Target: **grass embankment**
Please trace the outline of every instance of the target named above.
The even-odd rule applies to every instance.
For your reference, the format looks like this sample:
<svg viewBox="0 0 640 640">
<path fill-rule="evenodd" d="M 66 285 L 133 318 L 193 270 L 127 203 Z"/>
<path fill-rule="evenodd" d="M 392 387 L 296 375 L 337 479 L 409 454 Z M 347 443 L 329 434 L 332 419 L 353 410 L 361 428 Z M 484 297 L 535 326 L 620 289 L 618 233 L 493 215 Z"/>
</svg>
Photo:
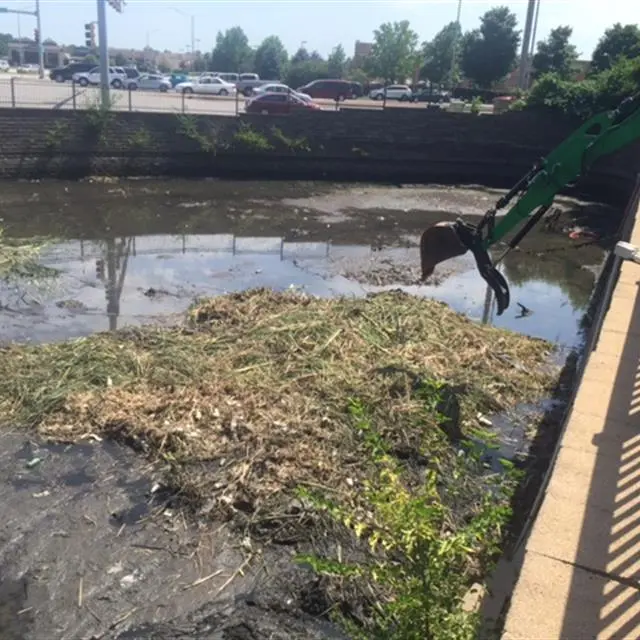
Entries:
<svg viewBox="0 0 640 640">
<path fill-rule="evenodd" d="M 187 327 L 171 329 L 143 328 L 50 345 L 4 347 L 0 352 L 0 421 L 30 427 L 55 440 L 74 441 L 91 433 L 134 440 L 171 465 L 173 484 L 194 504 L 234 518 L 252 536 L 275 540 L 297 536 L 304 561 L 326 576 L 333 601 L 359 602 L 348 614 L 357 619 L 365 638 L 471 638 L 474 620 L 462 612 L 461 601 L 470 583 L 480 577 L 501 539 L 513 479 L 509 473 L 490 476 L 465 439 L 484 432 L 476 417 L 542 397 L 554 381 L 546 363 L 550 345 L 469 321 L 442 304 L 399 293 L 387 293 L 365 299 L 322 299 L 258 290 L 203 301 L 190 309 Z M 344 526 L 356 534 L 347 546 Z"/>
</svg>

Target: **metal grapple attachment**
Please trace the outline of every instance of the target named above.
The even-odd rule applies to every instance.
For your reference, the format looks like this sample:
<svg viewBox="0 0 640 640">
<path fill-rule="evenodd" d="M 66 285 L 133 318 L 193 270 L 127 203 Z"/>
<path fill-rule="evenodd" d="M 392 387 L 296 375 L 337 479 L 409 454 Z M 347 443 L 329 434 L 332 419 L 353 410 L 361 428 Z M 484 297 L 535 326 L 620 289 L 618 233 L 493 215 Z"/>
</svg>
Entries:
<svg viewBox="0 0 640 640">
<path fill-rule="evenodd" d="M 470 250 L 473 254 L 480 274 L 494 292 L 497 306 L 497 315 L 501 315 L 510 303 L 510 295 L 508 285 L 505 279 L 492 263 L 488 253 L 483 244 L 481 235 L 477 228 L 459 219 L 454 222 L 442 222 L 436 223 L 424 231 L 421 237 L 420 248 L 422 280 L 428 278 L 433 272 L 436 265 L 449 259 L 463 255 Z"/>
</svg>

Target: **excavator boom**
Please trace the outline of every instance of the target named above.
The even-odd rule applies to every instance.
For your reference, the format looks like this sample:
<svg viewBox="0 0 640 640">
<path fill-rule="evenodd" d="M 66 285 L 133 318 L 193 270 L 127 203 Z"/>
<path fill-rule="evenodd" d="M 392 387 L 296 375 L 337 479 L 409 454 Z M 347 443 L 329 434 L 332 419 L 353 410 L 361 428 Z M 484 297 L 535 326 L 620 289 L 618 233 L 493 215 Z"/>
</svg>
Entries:
<svg viewBox="0 0 640 640">
<path fill-rule="evenodd" d="M 508 284 L 491 260 L 488 250 L 517 227 L 523 225 L 510 241 L 500 260 L 511 250 L 516 247 L 552 205 L 555 197 L 561 190 L 586 174 L 596 160 L 603 156 L 612 154 L 640 138 L 640 93 L 620 103 L 616 110 L 599 113 L 588 120 L 540 161 L 485 213 L 477 226 L 459 219 L 454 222 L 438 222 L 423 232 L 420 245 L 422 279 L 429 277 L 439 263 L 472 251 L 480 274 L 495 292 L 498 316 L 509 306 L 510 301 Z M 497 212 L 508 206 L 514 198 L 518 199 L 496 223 Z"/>
</svg>

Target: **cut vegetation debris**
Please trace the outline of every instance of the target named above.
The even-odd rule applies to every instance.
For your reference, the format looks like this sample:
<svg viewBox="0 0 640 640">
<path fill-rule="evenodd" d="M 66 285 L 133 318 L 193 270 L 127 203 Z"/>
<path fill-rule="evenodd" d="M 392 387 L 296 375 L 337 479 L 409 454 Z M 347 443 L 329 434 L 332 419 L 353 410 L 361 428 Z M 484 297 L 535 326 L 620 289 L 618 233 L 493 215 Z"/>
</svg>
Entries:
<svg viewBox="0 0 640 640">
<path fill-rule="evenodd" d="M 419 522 L 428 524 L 432 543 L 446 543 L 458 582 L 438 591 L 455 608 L 461 583 L 474 578 L 499 536 L 504 517 L 486 517 L 487 497 L 496 496 L 500 509 L 508 502 L 508 494 L 486 489 L 494 481 L 464 443 L 488 431 L 477 416 L 503 411 L 548 395 L 557 378 L 548 360 L 552 349 L 548 343 L 474 323 L 440 303 L 393 291 L 364 298 L 317 299 L 292 292 L 282 293 L 259 289 L 198 302 L 189 312 L 185 326 L 168 329 L 144 327 L 55 344 L 7 346 L 0 352 L 0 419 L 8 426 L 34 427 L 44 437 L 71 442 L 89 436 L 110 436 L 138 445 L 170 466 L 172 484 L 197 509 L 244 524 L 251 536 L 278 541 L 303 540 L 310 521 L 301 515 L 324 510 L 362 536 L 375 530 L 375 522 L 386 524 L 373 537 L 372 545 L 411 557 L 414 541 L 384 536 L 403 527 L 397 516 L 416 525 L 417 541 L 424 540 Z M 390 619 L 400 616 L 397 585 L 415 586 L 410 577 L 377 571 L 375 576 L 388 576 L 376 592 L 378 614 L 359 618 L 380 619 L 379 601 L 396 607 Z M 316 571 L 345 576 L 335 566 L 319 564 Z M 433 615 L 448 621 L 448 609 L 432 605 Z M 445 540 L 455 531 L 466 531 L 473 538 Z M 439 500 L 438 510 L 424 508 Z"/>
<path fill-rule="evenodd" d="M 188 313 L 188 326 L 169 329 L 145 327 L 52 344 L 2 347 L 0 362 L 0 420 L 13 425 L 26 425 L 55 440 L 72 441 L 91 433 L 137 440 L 168 460 L 185 465 L 206 460 L 202 496 L 217 496 L 230 505 L 240 498 L 257 508 L 264 499 L 308 481 L 347 490 L 361 470 L 348 408 L 354 399 L 370 410 L 375 429 L 401 452 L 426 455 L 439 438 L 436 416 L 425 416 L 423 387 L 432 382 L 446 382 L 461 410 L 460 418 L 450 416 L 448 434 L 473 432 L 478 415 L 501 411 L 543 397 L 556 378 L 548 365 L 549 343 L 472 322 L 442 304 L 393 291 L 363 299 L 318 299 L 294 293 L 278 293 L 261 289 L 200 301 Z"/>
</svg>

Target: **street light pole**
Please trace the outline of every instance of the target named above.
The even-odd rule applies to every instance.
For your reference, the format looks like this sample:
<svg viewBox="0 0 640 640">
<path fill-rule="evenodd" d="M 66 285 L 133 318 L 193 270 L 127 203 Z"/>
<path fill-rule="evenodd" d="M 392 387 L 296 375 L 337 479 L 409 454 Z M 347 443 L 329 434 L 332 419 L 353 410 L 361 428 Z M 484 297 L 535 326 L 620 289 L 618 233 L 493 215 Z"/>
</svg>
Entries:
<svg viewBox="0 0 640 640">
<path fill-rule="evenodd" d="M 38 46 L 39 74 L 39 78 L 42 79 L 44 78 L 44 48 L 41 27 L 40 0 L 36 0 L 36 10 L 35 10 L 37 26 L 38 38 L 37 46 Z"/>
<path fill-rule="evenodd" d="M 106 110 L 109 109 L 110 103 L 109 65 L 107 36 L 106 13 L 106 0 L 97 0 L 98 27 L 99 47 L 99 58 L 101 93 L 101 107 Z"/>
<path fill-rule="evenodd" d="M 451 88 L 453 88 L 453 76 L 455 68 L 456 52 L 458 35 L 458 31 L 460 31 L 461 25 L 460 26 L 462 0 L 458 0 L 457 14 L 456 21 L 456 30 L 454 34 L 452 41 L 452 53 L 450 71 L 450 76 Z"/>
</svg>

